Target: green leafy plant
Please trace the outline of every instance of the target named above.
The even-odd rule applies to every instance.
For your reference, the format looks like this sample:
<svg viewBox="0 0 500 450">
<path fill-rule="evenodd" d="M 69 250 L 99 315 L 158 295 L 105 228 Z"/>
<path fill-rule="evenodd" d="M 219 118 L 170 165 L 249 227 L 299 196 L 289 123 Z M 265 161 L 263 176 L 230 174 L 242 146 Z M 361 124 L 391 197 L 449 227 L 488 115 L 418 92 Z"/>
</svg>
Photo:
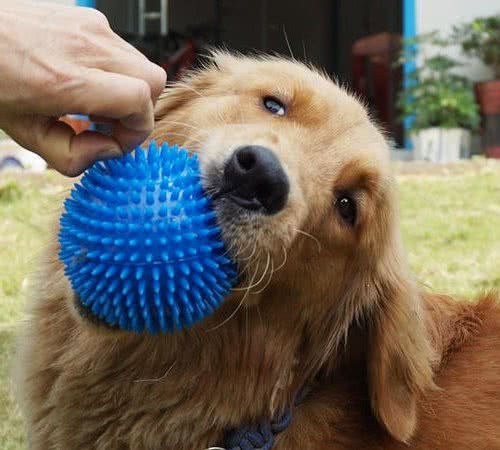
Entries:
<svg viewBox="0 0 500 450">
<path fill-rule="evenodd" d="M 478 109 L 474 96 L 471 82 L 465 77 L 458 74 L 456 70 L 461 64 L 456 60 L 444 54 L 443 49 L 449 45 L 449 41 L 441 36 L 437 31 L 404 41 L 399 63 L 411 62 L 415 64 L 415 69 L 408 74 L 407 82 L 400 94 L 398 102 L 402 118 L 411 117 L 411 123 L 410 127 L 412 131 L 433 127 L 475 129 L 479 124 L 479 116 Z"/>
<path fill-rule="evenodd" d="M 487 65 L 493 68 L 496 78 L 500 78 L 500 14 L 492 16 L 477 18 L 469 22 L 454 27 L 452 35 L 452 39 L 457 43 L 461 45 L 463 52 L 468 56 L 477 57 Z"/>
</svg>

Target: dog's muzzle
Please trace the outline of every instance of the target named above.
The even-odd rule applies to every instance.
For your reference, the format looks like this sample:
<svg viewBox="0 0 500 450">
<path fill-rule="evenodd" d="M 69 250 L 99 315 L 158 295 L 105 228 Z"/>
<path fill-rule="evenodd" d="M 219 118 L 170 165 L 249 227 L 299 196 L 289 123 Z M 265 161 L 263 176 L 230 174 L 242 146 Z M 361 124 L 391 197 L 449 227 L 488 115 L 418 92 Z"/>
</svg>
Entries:
<svg viewBox="0 0 500 450">
<path fill-rule="evenodd" d="M 240 147 L 235 150 L 225 165 L 220 190 L 217 196 L 223 196 L 246 210 L 259 211 L 269 215 L 276 214 L 285 207 L 290 189 L 289 180 L 279 160 L 271 150 L 262 146 L 251 145 Z"/>
</svg>

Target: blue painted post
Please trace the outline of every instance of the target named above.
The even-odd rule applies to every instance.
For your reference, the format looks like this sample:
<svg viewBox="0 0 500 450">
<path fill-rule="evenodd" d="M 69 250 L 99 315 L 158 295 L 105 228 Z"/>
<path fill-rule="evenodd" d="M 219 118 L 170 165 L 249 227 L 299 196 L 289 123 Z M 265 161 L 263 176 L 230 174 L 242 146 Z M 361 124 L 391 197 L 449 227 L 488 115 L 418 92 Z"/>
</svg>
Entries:
<svg viewBox="0 0 500 450">
<path fill-rule="evenodd" d="M 416 18 L 416 0 L 403 0 L 403 35 L 404 39 L 415 37 L 417 35 Z M 403 123 L 405 132 L 405 137 L 404 142 L 405 148 L 410 149 L 412 148 L 411 140 L 409 138 L 408 131 L 412 122 L 412 117 L 405 118 Z M 416 67 L 415 62 L 406 62 L 403 68 L 404 78 L 403 82 L 406 87 L 410 81 L 408 75 L 414 71 Z"/>
<path fill-rule="evenodd" d="M 96 1 L 94 0 L 76 0 L 76 2 L 75 2 L 77 6 L 95 8 L 96 6 Z"/>
</svg>

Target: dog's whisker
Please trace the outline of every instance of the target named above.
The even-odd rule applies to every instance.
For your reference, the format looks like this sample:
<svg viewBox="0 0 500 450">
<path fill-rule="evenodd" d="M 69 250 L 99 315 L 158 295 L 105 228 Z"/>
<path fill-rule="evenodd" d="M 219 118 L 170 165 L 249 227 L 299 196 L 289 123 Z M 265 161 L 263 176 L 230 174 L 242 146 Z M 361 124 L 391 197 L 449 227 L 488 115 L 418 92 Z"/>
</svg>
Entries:
<svg viewBox="0 0 500 450">
<path fill-rule="evenodd" d="M 192 142 L 197 144 L 201 144 L 204 142 L 201 140 L 185 134 L 176 132 L 169 132 L 165 134 L 167 135 L 167 137 L 171 135 L 176 136 L 182 137 L 186 139 L 187 139 L 187 141 L 185 145 L 187 146 L 187 142 Z"/>
<path fill-rule="evenodd" d="M 250 268 L 255 262 L 259 262 L 261 257 L 261 254 L 266 250 L 259 248 L 257 252 L 254 256 L 254 257 L 249 260 L 248 265 Z"/>
<path fill-rule="evenodd" d="M 186 123 L 178 121 L 176 121 L 168 120 L 164 119 L 164 123 L 169 124 L 178 125 L 186 127 L 200 132 L 205 133 L 205 129 L 204 131 L 202 128 Z"/>
<path fill-rule="evenodd" d="M 295 58 L 289 41 L 284 24 L 283 26 L 283 30 L 285 41 L 287 45 L 288 49 L 293 60 L 295 60 Z"/>
<path fill-rule="evenodd" d="M 240 269 L 241 273 L 249 273 L 249 270 L 252 265 L 253 261 L 252 259 L 245 264 L 241 265 Z M 260 255 L 260 250 L 259 253 Z"/>
<path fill-rule="evenodd" d="M 270 252 L 267 252 L 266 265 L 262 274 L 262 275 L 258 281 L 255 285 L 250 287 L 250 289 L 252 289 L 259 286 L 265 279 L 266 275 L 268 274 L 268 270 L 270 266 L 271 260 L 271 256 Z"/>
<path fill-rule="evenodd" d="M 252 244 L 252 243 L 253 242 L 249 241 L 243 246 L 237 246 L 233 239 L 229 241 L 234 243 L 229 243 L 228 251 L 224 253 L 231 255 L 229 256 L 234 260 L 243 261 L 247 261 L 248 257 L 244 258 L 240 258 L 240 255 L 244 254 L 247 250 Z M 256 245 L 254 242 L 254 248 L 252 254 L 252 256 L 256 249 Z"/>
<path fill-rule="evenodd" d="M 225 319 L 219 324 L 213 327 L 206 330 L 208 332 L 212 332 L 218 329 L 223 326 L 236 315 L 239 310 L 245 301 L 248 294 L 248 291 L 246 291 L 242 298 L 240 302 L 232 313 Z"/>
<path fill-rule="evenodd" d="M 224 325 L 235 316 L 241 307 L 244 303 L 250 291 L 251 290 L 247 289 L 241 300 L 233 312 L 225 319 L 219 324 L 205 331 L 209 332 L 214 331 L 218 329 Z M 251 280 L 251 284 L 258 272 L 259 264 L 257 264 L 257 266 L 253 276 Z"/>
<path fill-rule="evenodd" d="M 252 251 L 250 255 L 246 257 L 240 258 L 240 261 L 246 261 L 251 259 L 254 255 L 257 249 L 257 245 L 258 244 L 254 243 L 254 246 Z M 245 251 L 246 249 L 248 247 L 245 247 Z"/>
<path fill-rule="evenodd" d="M 253 286 L 252 285 L 252 289 L 257 287 L 265 280 L 268 273 L 268 271 L 272 261 L 271 254 L 270 252 L 266 251 L 266 265 L 258 282 Z M 252 291 L 252 295 L 256 292 L 254 291 L 253 293 Z"/>
<path fill-rule="evenodd" d="M 264 327 L 263 320 L 260 308 L 260 305 L 258 304 L 257 303 L 256 308 L 259 319 L 260 324 L 263 329 Z"/>
<path fill-rule="evenodd" d="M 229 255 L 231 258 L 236 259 L 238 256 L 241 249 L 237 248 L 236 247 L 237 244 L 231 241 L 230 240 L 228 245 L 226 242 L 226 251 L 222 254 L 225 256 Z"/>
<path fill-rule="evenodd" d="M 138 379 L 132 381 L 135 383 L 152 383 L 160 381 L 166 378 L 176 364 L 176 362 L 175 360 L 172 364 L 161 377 L 157 378 L 147 379 Z"/>
<path fill-rule="evenodd" d="M 239 288 L 234 288 L 231 290 L 236 291 L 241 291 L 249 289 L 251 289 L 258 286 L 263 280 L 264 279 L 270 264 L 270 253 L 267 253 L 267 256 L 266 265 L 264 269 L 263 273 L 259 280 L 254 284 L 251 284 L 245 287 Z M 253 281 L 254 280 L 250 281 L 253 282 Z"/>
<path fill-rule="evenodd" d="M 206 98 L 206 96 L 202 94 L 192 86 L 188 84 L 181 82 L 178 81 L 173 83 L 170 86 L 174 88 L 177 87 L 185 88 L 186 89 L 190 90 L 202 98 Z M 165 96 L 168 95 L 168 91 L 165 95 Z"/>
<path fill-rule="evenodd" d="M 284 255 L 282 263 L 276 268 L 274 269 L 273 273 L 278 271 L 284 267 L 287 261 L 288 256 L 287 254 L 287 250 L 285 245 L 282 246 L 282 247 Z"/>
<path fill-rule="evenodd" d="M 261 249 L 259 249 L 257 253 L 254 256 L 254 257 L 249 260 L 245 266 L 243 272 L 248 273 L 250 273 L 252 268 L 254 267 L 254 263 L 260 264 L 260 257 L 263 250 Z"/>
<path fill-rule="evenodd" d="M 249 322 L 248 312 L 248 308 L 245 308 L 245 347 L 243 348 L 247 348 L 248 343 L 249 339 L 249 325 L 248 320 Z"/>
<path fill-rule="evenodd" d="M 238 241 L 233 239 L 232 242 L 233 240 L 232 244 L 229 244 L 233 247 L 231 248 L 236 250 L 234 252 L 234 258 L 238 257 L 251 245 L 251 241 L 249 241 L 245 244 L 247 245 L 239 245 L 234 242 L 235 241 L 239 243 Z"/>
<path fill-rule="evenodd" d="M 231 256 L 237 263 L 239 271 L 242 274 L 249 273 L 252 265 L 252 261 L 248 261 L 254 253 L 256 249 L 256 245 L 254 245 L 254 248 L 250 257 L 240 257 L 241 254 L 244 254 L 249 246 L 248 245 L 244 247 L 240 247 L 235 254 L 231 254 Z"/>
<path fill-rule="evenodd" d="M 293 230 L 300 234 L 301 234 L 313 240 L 317 244 L 318 248 L 318 252 L 320 252 L 322 251 L 322 247 L 321 243 L 318 238 L 317 238 L 311 234 L 304 231 L 300 229 L 295 229 Z"/>
<path fill-rule="evenodd" d="M 252 242 L 250 241 L 249 240 L 245 246 L 240 246 L 234 256 L 235 259 L 244 260 L 249 259 L 247 258 L 240 258 L 240 255 L 244 254 L 248 248 L 252 245 Z M 255 242 L 254 245 L 256 245 Z"/>
<path fill-rule="evenodd" d="M 261 293 L 268 287 L 272 280 L 274 271 L 274 262 L 271 257 L 271 270 L 268 272 L 269 276 L 268 280 L 262 288 L 257 291 L 254 291 L 253 294 L 256 295 Z"/>
</svg>

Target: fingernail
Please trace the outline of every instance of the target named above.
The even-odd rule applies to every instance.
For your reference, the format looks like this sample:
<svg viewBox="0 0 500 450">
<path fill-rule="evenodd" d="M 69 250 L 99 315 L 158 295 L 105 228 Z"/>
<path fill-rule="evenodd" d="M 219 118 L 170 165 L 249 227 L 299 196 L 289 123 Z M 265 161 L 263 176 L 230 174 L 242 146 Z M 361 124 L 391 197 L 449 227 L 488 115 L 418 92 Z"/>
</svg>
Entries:
<svg viewBox="0 0 500 450">
<path fill-rule="evenodd" d="M 118 158 L 124 155 L 124 153 L 121 149 L 117 147 L 112 148 L 101 151 L 97 154 L 97 159 L 100 160 L 107 160 L 111 159 Z"/>
</svg>

